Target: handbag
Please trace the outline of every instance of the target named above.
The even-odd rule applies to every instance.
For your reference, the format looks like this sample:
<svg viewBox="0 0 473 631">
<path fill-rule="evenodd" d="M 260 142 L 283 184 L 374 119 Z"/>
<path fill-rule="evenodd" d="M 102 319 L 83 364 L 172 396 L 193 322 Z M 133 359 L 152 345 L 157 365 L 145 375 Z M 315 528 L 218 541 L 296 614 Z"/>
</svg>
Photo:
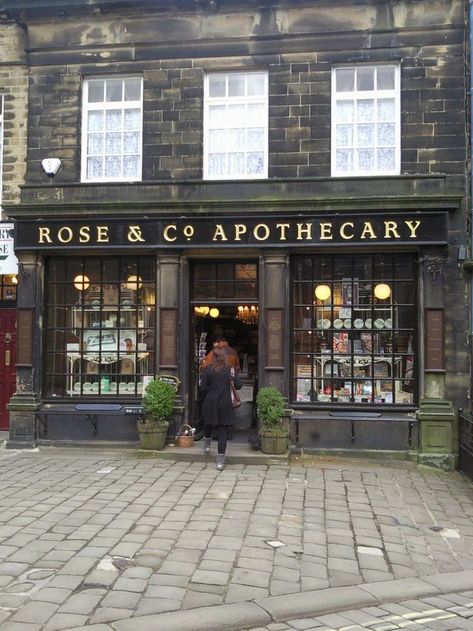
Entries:
<svg viewBox="0 0 473 631">
<path fill-rule="evenodd" d="M 240 407 L 242 403 L 239 395 L 236 389 L 235 390 L 234 379 L 234 370 L 232 367 L 231 371 L 230 390 L 232 405 L 233 408 L 238 408 Z"/>
</svg>

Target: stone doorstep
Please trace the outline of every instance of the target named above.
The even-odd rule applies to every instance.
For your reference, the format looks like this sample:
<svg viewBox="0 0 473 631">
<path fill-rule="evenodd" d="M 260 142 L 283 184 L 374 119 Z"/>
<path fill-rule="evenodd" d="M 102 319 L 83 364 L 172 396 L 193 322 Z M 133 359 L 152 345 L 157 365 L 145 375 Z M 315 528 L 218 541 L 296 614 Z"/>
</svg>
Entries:
<svg viewBox="0 0 473 631">
<path fill-rule="evenodd" d="M 373 606 L 458 592 L 473 590 L 473 570 L 467 571 L 428 576 L 423 578 L 410 578 L 346 587 L 338 587 L 290 594 L 290 598 L 275 596 L 234 604 L 212 606 L 133 618 L 110 623 L 108 627 L 104 625 L 103 630 L 124 631 L 154 631 L 159 628 L 168 631 L 235 631 L 299 618 L 315 618 L 322 615 Z M 91 627 L 82 627 L 86 631 Z"/>
</svg>

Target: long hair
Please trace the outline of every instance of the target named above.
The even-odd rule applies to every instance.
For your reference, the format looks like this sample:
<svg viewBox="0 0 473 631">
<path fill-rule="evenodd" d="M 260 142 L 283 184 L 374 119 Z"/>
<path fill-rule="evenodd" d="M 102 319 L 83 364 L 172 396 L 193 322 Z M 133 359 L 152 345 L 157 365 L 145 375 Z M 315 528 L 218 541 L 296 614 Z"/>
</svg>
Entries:
<svg viewBox="0 0 473 631">
<path fill-rule="evenodd" d="M 213 357 L 211 366 L 212 370 L 216 371 L 220 371 L 224 368 L 229 366 L 229 364 L 226 349 L 219 347 L 215 347 L 213 350 Z"/>
</svg>

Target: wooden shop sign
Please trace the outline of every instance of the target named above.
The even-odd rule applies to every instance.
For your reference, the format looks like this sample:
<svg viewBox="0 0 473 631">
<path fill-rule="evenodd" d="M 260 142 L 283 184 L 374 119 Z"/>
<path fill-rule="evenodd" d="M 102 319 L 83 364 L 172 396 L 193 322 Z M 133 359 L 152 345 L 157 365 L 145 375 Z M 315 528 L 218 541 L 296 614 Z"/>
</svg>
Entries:
<svg viewBox="0 0 473 631">
<path fill-rule="evenodd" d="M 365 246 L 369 244 L 447 244 L 447 213 L 443 212 L 374 214 L 340 214 L 308 216 L 281 216 L 264 219 L 251 217 L 242 218 L 204 217 L 154 218 L 126 220 L 96 219 L 62 221 L 56 220 L 18 221 L 16 227 L 15 250 L 51 249 L 130 247 L 150 248 L 223 247 L 286 247 L 315 245 L 324 246 L 338 246 L 342 244 Z"/>
</svg>

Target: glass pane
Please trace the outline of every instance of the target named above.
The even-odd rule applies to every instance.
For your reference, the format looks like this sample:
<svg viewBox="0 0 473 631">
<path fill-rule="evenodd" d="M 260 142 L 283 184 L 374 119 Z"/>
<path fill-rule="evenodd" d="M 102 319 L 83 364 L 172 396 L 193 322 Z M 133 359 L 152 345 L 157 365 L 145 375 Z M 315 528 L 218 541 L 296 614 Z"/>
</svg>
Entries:
<svg viewBox="0 0 473 631">
<path fill-rule="evenodd" d="M 124 153 L 133 153 L 135 154 L 140 153 L 140 140 L 141 136 L 139 132 L 128 132 L 124 134 Z"/>
<path fill-rule="evenodd" d="M 92 179 L 99 178 L 103 177 L 103 159 L 98 157 L 92 158 L 87 158 L 87 179 Z"/>
<path fill-rule="evenodd" d="M 336 169 L 341 172 L 346 171 L 353 171 L 353 150 L 343 150 L 337 149 L 336 154 Z"/>
<path fill-rule="evenodd" d="M 109 131 L 114 131 L 121 130 L 122 126 L 122 110 L 107 110 L 105 114 L 106 118 L 106 129 Z"/>
<path fill-rule="evenodd" d="M 354 69 L 337 69 L 336 72 L 336 92 L 348 92 L 354 90 Z"/>
<path fill-rule="evenodd" d="M 245 96 L 245 75 L 235 74 L 230 74 L 228 77 L 228 96 L 231 97 L 241 96 Z"/>
<path fill-rule="evenodd" d="M 353 125 L 336 125 L 336 145 L 341 148 L 348 147 L 353 147 Z"/>
<path fill-rule="evenodd" d="M 91 132 L 98 131 L 102 131 L 104 126 L 104 115 L 103 111 L 92 111 L 88 113 L 88 131 Z"/>
<path fill-rule="evenodd" d="M 378 170 L 383 171 L 393 171 L 395 167 L 395 152 L 393 148 L 381 148 L 377 150 L 377 164 Z"/>
<path fill-rule="evenodd" d="M 122 133 L 107 133 L 105 136 L 105 146 L 107 154 L 122 154 Z"/>
<path fill-rule="evenodd" d="M 338 123 L 349 123 L 354 121 L 354 101 L 350 100 L 351 101 L 341 101 L 337 102 L 336 107 L 336 119 Z"/>
<path fill-rule="evenodd" d="M 223 151 L 226 149 L 226 145 L 227 131 L 220 129 L 209 130 L 209 147 L 210 151 Z"/>
<path fill-rule="evenodd" d="M 246 106 L 243 104 L 237 104 L 233 105 L 228 105 L 228 115 L 227 124 L 233 126 L 240 125 L 244 122 L 246 122 Z"/>
<path fill-rule="evenodd" d="M 140 78 L 129 78 L 124 81 L 125 85 L 125 101 L 137 101 L 141 100 L 141 87 L 142 83 Z"/>
<path fill-rule="evenodd" d="M 141 128 L 141 109 L 125 109 L 125 114 L 124 129 L 128 131 L 139 131 Z"/>
<path fill-rule="evenodd" d="M 264 153 L 249 153 L 247 156 L 247 171 L 249 175 L 260 175 L 264 174 Z"/>
<path fill-rule="evenodd" d="M 228 153 L 228 170 L 229 174 L 233 175 L 238 174 L 243 174 L 245 169 L 245 153 Z"/>
<path fill-rule="evenodd" d="M 103 154 L 104 144 L 103 134 L 88 134 L 88 143 L 87 152 L 90 156 L 90 154 Z"/>
<path fill-rule="evenodd" d="M 108 79 L 106 82 L 106 102 L 113 102 L 122 101 L 123 81 L 122 79 Z"/>
<path fill-rule="evenodd" d="M 226 174 L 226 156 L 223 154 L 218 154 L 212 153 L 214 154 L 209 154 L 209 176 L 222 176 Z"/>
<path fill-rule="evenodd" d="M 374 125 L 359 125 L 357 129 L 358 143 L 358 147 L 370 147 L 374 146 Z"/>
<path fill-rule="evenodd" d="M 245 151 L 245 129 L 231 129 L 226 132 L 226 151 Z"/>
<path fill-rule="evenodd" d="M 360 170 L 365 171 L 372 171 L 374 168 L 374 149 L 360 149 L 358 152 L 358 166 Z"/>
<path fill-rule="evenodd" d="M 247 126 L 254 126 L 263 125 L 265 121 L 266 105 L 257 103 L 259 104 L 248 104 L 247 109 L 246 122 Z"/>
<path fill-rule="evenodd" d="M 105 177 L 117 177 L 121 175 L 121 158 L 117 156 L 105 157 Z"/>
<path fill-rule="evenodd" d="M 226 96 L 226 77 L 223 75 L 209 75 L 209 97 L 222 97 Z"/>
<path fill-rule="evenodd" d="M 126 177 L 134 178 L 138 177 L 139 161 L 139 156 L 125 156 L 123 160 L 123 175 Z"/>
<path fill-rule="evenodd" d="M 91 103 L 104 102 L 104 80 L 89 80 L 88 83 L 88 102 Z"/>
<path fill-rule="evenodd" d="M 213 280 L 216 275 L 216 266 L 213 264 L 200 263 L 195 265 L 194 270 L 194 278 L 200 280 Z"/>
<path fill-rule="evenodd" d="M 370 91 L 374 90 L 374 76 L 375 68 L 369 68 L 357 67 L 357 91 Z"/>
<path fill-rule="evenodd" d="M 227 110 L 226 105 L 213 105 L 209 107 L 209 124 L 211 128 L 226 127 L 227 125 Z"/>
<path fill-rule="evenodd" d="M 373 121 L 374 117 L 374 104 L 373 100 L 362 99 L 357 102 L 357 122 L 368 122 Z"/>
<path fill-rule="evenodd" d="M 249 96 L 264 96 L 265 92 L 265 74 L 249 74 L 247 78 L 247 92 Z"/>
<path fill-rule="evenodd" d="M 378 90 L 393 90 L 395 86 L 395 71 L 394 67 L 388 67 L 379 67 L 377 70 L 377 86 Z"/>
<path fill-rule="evenodd" d="M 379 99 L 377 102 L 377 120 L 381 122 L 391 122 L 395 120 L 395 99 Z"/>
<path fill-rule="evenodd" d="M 264 129 L 249 129 L 247 132 L 247 150 L 262 150 L 264 147 Z"/>
<path fill-rule="evenodd" d="M 384 123 L 382 124 L 378 124 L 377 129 L 377 145 L 395 145 L 395 127 L 394 123 Z"/>
</svg>

